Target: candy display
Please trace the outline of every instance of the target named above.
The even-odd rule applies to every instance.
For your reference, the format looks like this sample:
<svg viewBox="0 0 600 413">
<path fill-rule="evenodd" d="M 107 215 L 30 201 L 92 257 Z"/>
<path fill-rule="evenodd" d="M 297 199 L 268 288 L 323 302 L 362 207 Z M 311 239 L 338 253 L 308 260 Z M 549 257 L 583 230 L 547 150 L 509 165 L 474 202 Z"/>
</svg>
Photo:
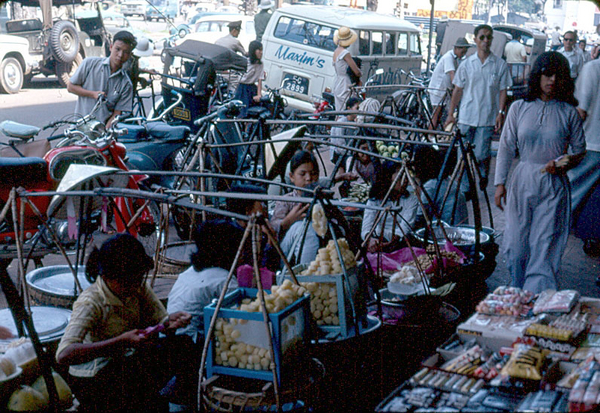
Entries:
<svg viewBox="0 0 600 413">
<path fill-rule="evenodd" d="M 529 345 L 523 343 L 515 344 L 514 350 L 507 364 L 502 370 L 502 374 L 515 378 L 535 380 L 541 380 L 542 376 L 540 370 L 545 359 L 547 352 L 537 347 Z"/>
<path fill-rule="evenodd" d="M 526 305 L 531 301 L 532 295 L 531 293 L 514 287 L 498 287 L 495 291 L 487 296 L 476 308 L 477 312 L 484 314 L 517 316 L 523 313 L 526 308 Z"/>
<path fill-rule="evenodd" d="M 573 290 L 566 290 L 560 291 L 548 290 L 541 293 L 540 294 L 533 308 L 533 312 L 534 314 L 559 312 L 560 313 L 567 313 L 571 311 L 573 307 L 577 302 L 580 296 L 578 292 Z"/>
</svg>

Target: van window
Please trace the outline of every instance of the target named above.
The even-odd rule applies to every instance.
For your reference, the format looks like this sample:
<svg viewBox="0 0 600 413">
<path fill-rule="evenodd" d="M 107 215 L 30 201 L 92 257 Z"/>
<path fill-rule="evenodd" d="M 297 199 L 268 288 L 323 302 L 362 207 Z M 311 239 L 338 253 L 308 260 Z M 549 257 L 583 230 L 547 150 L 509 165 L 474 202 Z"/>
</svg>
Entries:
<svg viewBox="0 0 600 413">
<path fill-rule="evenodd" d="M 398 36 L 398 55 L 407 55 L 408 53 L 408 34 L 406 33 L 399 33 Z"/>
<path fill-rule="evenodd" d="M 411 54 L 421 54 L 419 38 L 417 34 L 411 34 L 410 37 L 410 50 Z"/>
<path fill-rule="evenodd" d="M 395 50 L 396 38 L 396 34 L 394 33 L 385 33 L 386 39 L 386 50 L 385 54 L 388 55 L 395 55 Z"/>
<path fill-rule="evenodd" d="M 370 54 L 370 32 L 366 31 L 360 31 L 359 34 L 359 55 L 363 55 L 366 56 Z"/>
<path fill-rule="evenodd" d="M 383 37 L 383 33 L 374 31 L 372 33 L 371 31 L 372 41 L 372 55 L 382 55 L 383 47 L 382 48 Z"/>
<path fill-rule="evenodd" d="M 333 41 L 333 37 L 336 30 L 334 27 L 322 25 L 297 19 L 293 19 L 284 16 L 279 19 L 275 28 L 275 37 L 292 42 L 311 46 L 330 51 L 333 51 L 337 48 Z"/>
</svg>

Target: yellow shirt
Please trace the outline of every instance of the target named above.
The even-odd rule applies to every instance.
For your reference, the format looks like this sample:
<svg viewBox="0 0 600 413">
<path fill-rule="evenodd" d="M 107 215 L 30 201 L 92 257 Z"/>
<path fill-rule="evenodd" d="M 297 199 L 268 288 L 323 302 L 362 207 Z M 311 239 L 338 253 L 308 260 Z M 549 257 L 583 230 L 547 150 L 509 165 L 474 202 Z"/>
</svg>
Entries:
<svg viewBox="0 0 600 413">
<path fill-rule="evenodd" d="M 92 343 L 109 339 L 134 329 L 142 329 L 165 321 L 168 315 L 163 305 L 146 283 L 133 295 L 122 300 L 112 293 L 100 276 L 97 281 L 84 291 L 74 304 L 70 321 L 58 347 L 56 354 L 60 354 L 69 345 L 79 343 Z M 70 366 L 69 373 L 79 377 L 93 377 L 109 362 L 111 358 L 101 357 L 86 363 Z"/>
</svg>

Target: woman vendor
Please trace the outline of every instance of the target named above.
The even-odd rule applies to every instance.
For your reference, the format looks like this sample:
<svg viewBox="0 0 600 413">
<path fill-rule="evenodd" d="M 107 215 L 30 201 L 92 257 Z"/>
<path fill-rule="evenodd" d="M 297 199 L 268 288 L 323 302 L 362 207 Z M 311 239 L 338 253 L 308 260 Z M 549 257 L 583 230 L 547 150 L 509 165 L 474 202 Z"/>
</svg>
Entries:
<svg viewBox="0 0 600 413">
<path fill-rule="evenodd" d="M 74 304 L 71 318 L 56 352 L 56 359 L 59 364 L 68 365 L 75 394 L 83 407 L 93 411 L 104 411 L 131 410 L 154 411 L 161 408 L 159 392 L 177 370 L 174 366 L 185 358 L 186 350 L 178 345 L 181 340 L 165 340 L 157 338 L 159 330 L 169 333 L 187 325 L 192 317 L 186 312 L 167 313 L 164 307 L 144 280 L 146 274 L 153 266 L 153 261 L 145 252 L 143 245 L 130 234 L 119 234 L 105 241 L 99 249 L 95 248 L 90 254 L 86 266 L 86 276 L 93 284 L 82 293 Z"/>
</svg>

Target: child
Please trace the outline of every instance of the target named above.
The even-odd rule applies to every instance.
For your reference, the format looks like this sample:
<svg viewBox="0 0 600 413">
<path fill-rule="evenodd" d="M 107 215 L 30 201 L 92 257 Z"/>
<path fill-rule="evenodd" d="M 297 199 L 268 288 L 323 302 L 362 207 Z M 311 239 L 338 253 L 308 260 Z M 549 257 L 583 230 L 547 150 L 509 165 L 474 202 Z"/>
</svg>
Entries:
<svg viewBox="0 0 600 413">
<path fill-rule="evenodd" d="M 368 155 L 363 153 L 356 153 L 350 158 L 348 158 L 346 165 L 346 171 L 354 177 L 356 177 L 358 183 L 364 183 L 373 185 L 375 181 L 375 175 L 379 165 L 378 158 L 374 160 Z M 361 140 L 358 144 L 358 149 L 365 151 L 369 151 L 373 152 L 372 148 L 370 148 L 369 141 Z"/>
<path fill-rule="evenodd" d="M 381 219 L 368 242 L 368 252 L 375 252 L 380 251 L 389 252 L 399 249 L 403 234 L 410 233 L 415 222 L 418 205 L 418 201 L 415 195 L 407 192 L 408 181 L 406 177 L 398 179 L 385 204 L 382 204 L 383 199 L 395 178 L 400 172 L 401 164 L 387 161 L 376 176 L 375 183 L 371 189 L 370 196 L 367 206 L 372 206 L 401 208 L 394 221 L 394 213 L 388 213 L 385 220 Z M 374 225 L 378 211 L 370 209 L 365 209 L 361 231 L 361 235 L 364 240 Z M 383 240 L 380 239 L 383 234 Z"/>
<path fill-rule="evenodd" d="M 190 335 L 196 342 L 202 342 L 204 335 L 204 307 L 210 304 L 213 298 L 217 298 L 225 284 L 230 269 L 242 239 L 243 229 L 228 220 L 214 220 L 205 222 L 198 227 L 193 236 L 197 251 L 191 255 L 191 267 L 179 275 L 169 294 L 167 311 L 185 311 L 191 315 L 191 323 L 184 329 L 180 329 L 177 333 Z M 232 291 L 238 287 L 237 280 L 234 276 L 229 285 L 228 291 Z"/>
<path fill-rule="evenodd" d="M 154 409 L 157 405 L 159 392 L 173 374 L 169 372 L 175 362 L 182 362 L 191 351 L 179 346 L 185 342 L 171 337 L 164 340 L 156 338 L 158 333 L 151 334 L 143 330 L 153 326 L 172 332 L 187 325 L 191 318 L 190 314 L 183 312 L 168 313 L 144 280 L 146 274 L 153 266 L 153 259 L 146 255 L 143 245 L 130 234 L 119 234 L 105 241 L 99 249 L 95 248 L 90 254 L 86 266 L 86 276 L 94 283 L 81 294 L 74 304 L 70 320 L 56 352 L 56 359 L 59 364 L 70 366 L 69 371 L 76 396 L 81 404 L 92 411 Z"/>
<path fill-rule="evenodd" d="M 302 236 L 302 231 L 304 227 L 302 222 L 306 215 L 309 205 L 300 203 L 279 201 L 276 202 L 271 220 L 271 224 L 275 231 L 279 236 L 283 252 L 287 255 L 298 238 Z M 295 153 L 290 162 L 290 170 L 289 177 L 293 185 L 302 188 L 307 188 L 313 186 L 318 182 L 319 176 L 319 166 L 313 154 L 308 151 L 301 150 Z M 302 254 L 299 258 L 300 263 L 310 263 L 316 256 L 319 245 L 318 238 L 311 225 L 309 225 Z M 295 190 L 285 195 L 289 197 L 297 197 L 306 196 L 301 191 Z M 300 243 L 298 240 L 297 246 L 299 250 Z"/>
<path fill-rule="evenodd" d="M 266 206 L 266 201 L 259 201 L 254 199 L 226 198 L 226 206 L 228 211 L 242 215 L 250 216 L 255 213 L 260 214 L 268 220 L 268 210 Z M 280 259 L 275 249 L 268 242 L 267 236 L 264 233 L 261 238 L 261 244 L 259 252 L 259 258 L 260 260 L 259 267 L 265 267 L 275 273 L 279 268 Z M 228 192 L 242 194 L 267 194 L 266 190 L 259 186 L 247 183 L 234 184 Z M 246 264 L 253 265 L 253 259 L 252 246 L 251 242 L 247 242 L 240 260 L 240 265 Z M 234 220 L 233 225 L 237 227 L 243 232 L 248 222 L 244 220 Z"/>
<path fill-rule="evenodd" d="M 262 62 L 263 50 L 262 43 L 255 40 L 250 43 L 249 48 L 249 57 L 250 63 L 246 72 L 241 78 L 235 94 L 235 99 L 241 100 L 245 105 L 240 112 L 240 118 L 246 118 L 248 108 L 253 106 L 260 102 L 262 94 L 262 83 L 264 75 L 264 67 Z"/>
</svg>

